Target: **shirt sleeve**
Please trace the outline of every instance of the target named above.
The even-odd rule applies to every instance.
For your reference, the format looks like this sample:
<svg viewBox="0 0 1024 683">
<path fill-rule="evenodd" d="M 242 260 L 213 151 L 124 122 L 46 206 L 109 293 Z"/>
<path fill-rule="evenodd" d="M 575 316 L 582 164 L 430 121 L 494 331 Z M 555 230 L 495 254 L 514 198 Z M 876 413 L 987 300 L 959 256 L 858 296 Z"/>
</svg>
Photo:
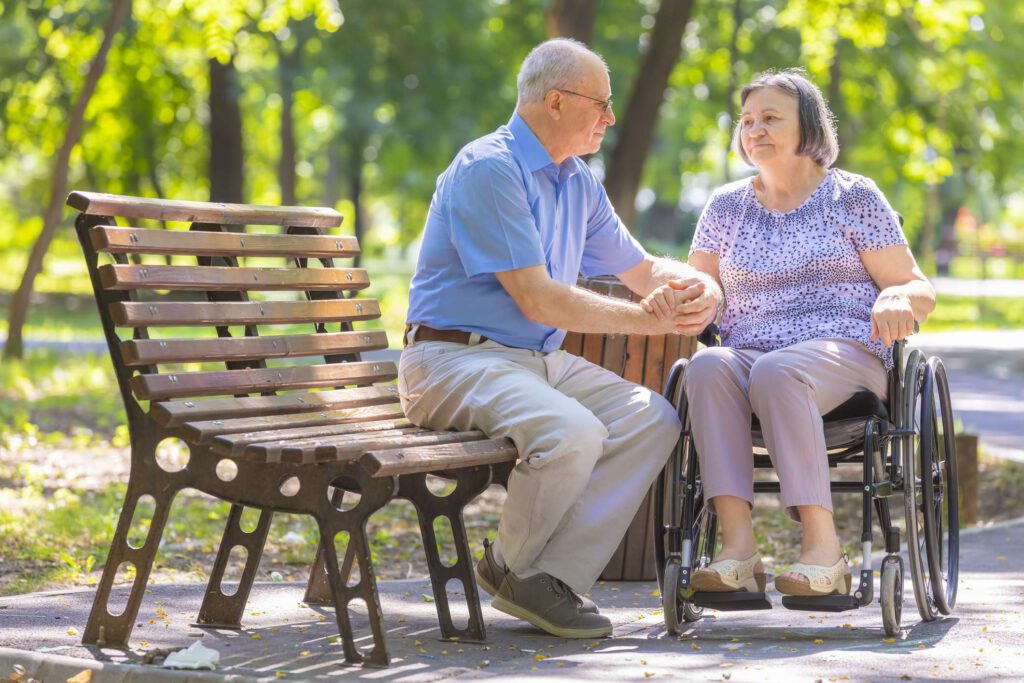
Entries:
<svg viewBox="0 0 1024 683">
<path fill-rule="evenodd" d="M 633 236 L 614 210 L 604 188 L 595 178 L 591 177 L 594 199 L 591 205 L 580 271 L 584 276 L 615 275 L 626 271 L 641 262 L 647 253 Z"/>
<path fill-rule="evenodd" d="M 885 197 L 872 180 L 860 177 L 839 199 L 839 218 L 845 232 L 857 251 L 871 251 L 908 243 L 902 229 L 900 219 Z"/>
<path fill-rule="evenodd" d="M 721 256 L 723 249 L 723 237 L 724 231 L 720 221 L 716 206 L 719 195 L 716 190 L 712 195 L 700 215 L 689 252 L 691 254 L 695 251 L 702 251 Z"/>
<path fill-rule="evenodd" d="M 546 263 L 535 220 L 529 209 L 525 185 L 517 169 L 510 163 L 500 158 L 492 157 L 477 161 L 461 169 L 450 191 L 448 213 L 452 242 L 468 276 L 507 271 Z"/>
</svg>

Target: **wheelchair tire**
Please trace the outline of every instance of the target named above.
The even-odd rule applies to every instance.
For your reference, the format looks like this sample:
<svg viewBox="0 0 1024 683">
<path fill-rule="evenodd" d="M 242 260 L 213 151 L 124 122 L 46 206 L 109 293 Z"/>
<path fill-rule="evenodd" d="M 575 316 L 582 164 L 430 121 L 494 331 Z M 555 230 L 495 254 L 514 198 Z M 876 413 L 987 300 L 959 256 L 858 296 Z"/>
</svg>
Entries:
<svg viewBox="0 0 1024 683">
<path fill-rule="evenodd" d="M 882 614 L 883 625 L 886 635 L 892 637 L 899 634 L 902 611 L 904 580 L 904 573 L 902 559 L 898 556 L 886 557 L 882 567 L 881 578 L 880 602 Z"/>
<path fill-rule="evenodd" d="M 932 372 L 920 351 L 915 349 L 909 354 L 904 371 L 904 402 L 901 429 L 911 432 L 903 436 L 902 452 L 905 519 L 909 566 L 917 607 L 922 620 L 926 622 L 933 621 L 938 614 L 927 558 L 927 544 L 928 530 L 925 526 L 923 490 L 921 476 L 922 468 L 922 451 L 929 440 L 924 436 L 925 386 L 931 387 Z"/>
<path fill-rule="evenodd" d="M 959 545 L 958 489 L 954 427 L 947 378 L 941 359 L 932 356 L 928 361 L 928 369 L 923 390 L 922 425 L 923 440 L 921 454 L 922 509 L 926 534 L 925 545 L 933 599 L 937 610 L 944 615 L 950 615 L 956 602 L 958 581 Z"/>
</svg>

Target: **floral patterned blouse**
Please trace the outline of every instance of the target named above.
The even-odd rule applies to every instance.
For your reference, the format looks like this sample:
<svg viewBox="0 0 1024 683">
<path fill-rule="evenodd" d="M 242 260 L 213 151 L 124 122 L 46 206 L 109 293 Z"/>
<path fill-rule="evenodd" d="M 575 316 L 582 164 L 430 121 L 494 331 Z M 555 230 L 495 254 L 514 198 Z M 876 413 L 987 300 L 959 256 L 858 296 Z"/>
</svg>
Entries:
<svg viewBox="0 0 1024 683">
<path fill-rule="evenodd" d="M 872 179 L 833 168 L 807 199 L 794 210 L 783 212 L 766 209 L 756 197 L 750 177 L 716 189 L 700 217 L 690 251 L 705 251 L 719 256 L 720 275 L 726 301 L 720 325 L 723 346 L 771 351 L 812 339 L 839 338 L 858 341 L 878 356 L 887 368 L 892 366 L 891 351 L 878 340 L 870 341 L 870 315 L 879 291 L 860 260 L 858 253 L 907 243 L 897 215 Z"/>
</svg>

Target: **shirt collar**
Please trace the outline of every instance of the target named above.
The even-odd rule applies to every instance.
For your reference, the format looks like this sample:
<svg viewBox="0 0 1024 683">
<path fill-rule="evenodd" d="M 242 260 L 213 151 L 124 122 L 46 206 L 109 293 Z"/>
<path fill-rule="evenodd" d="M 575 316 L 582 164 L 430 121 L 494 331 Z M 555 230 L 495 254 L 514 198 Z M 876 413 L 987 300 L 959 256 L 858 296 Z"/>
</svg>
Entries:
<svg viewBox="0 0 1024 683">
<path fill-rule="evenodd" d="M 531 173 L 550 165 L 555 165 L 552 157 L 534 133 L 518 113 L 514 113 L 507 126 L 515 141 L 521 155 Z"/>
</svg>

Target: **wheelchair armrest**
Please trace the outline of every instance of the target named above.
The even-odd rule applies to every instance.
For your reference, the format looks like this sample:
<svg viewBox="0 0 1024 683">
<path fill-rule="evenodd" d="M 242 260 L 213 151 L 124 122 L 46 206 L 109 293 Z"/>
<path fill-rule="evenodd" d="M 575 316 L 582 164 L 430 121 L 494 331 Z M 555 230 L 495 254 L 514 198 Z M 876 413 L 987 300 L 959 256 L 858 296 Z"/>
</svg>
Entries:
<svg viewBox="0 0 1024 683">
<path fill-rule="evenodd" d="M 710 323 L 697 337 L 698 342 L 706 346 L 710 347 L 719 345 L 719 327 L 714 323 Z"/>
</svg>

